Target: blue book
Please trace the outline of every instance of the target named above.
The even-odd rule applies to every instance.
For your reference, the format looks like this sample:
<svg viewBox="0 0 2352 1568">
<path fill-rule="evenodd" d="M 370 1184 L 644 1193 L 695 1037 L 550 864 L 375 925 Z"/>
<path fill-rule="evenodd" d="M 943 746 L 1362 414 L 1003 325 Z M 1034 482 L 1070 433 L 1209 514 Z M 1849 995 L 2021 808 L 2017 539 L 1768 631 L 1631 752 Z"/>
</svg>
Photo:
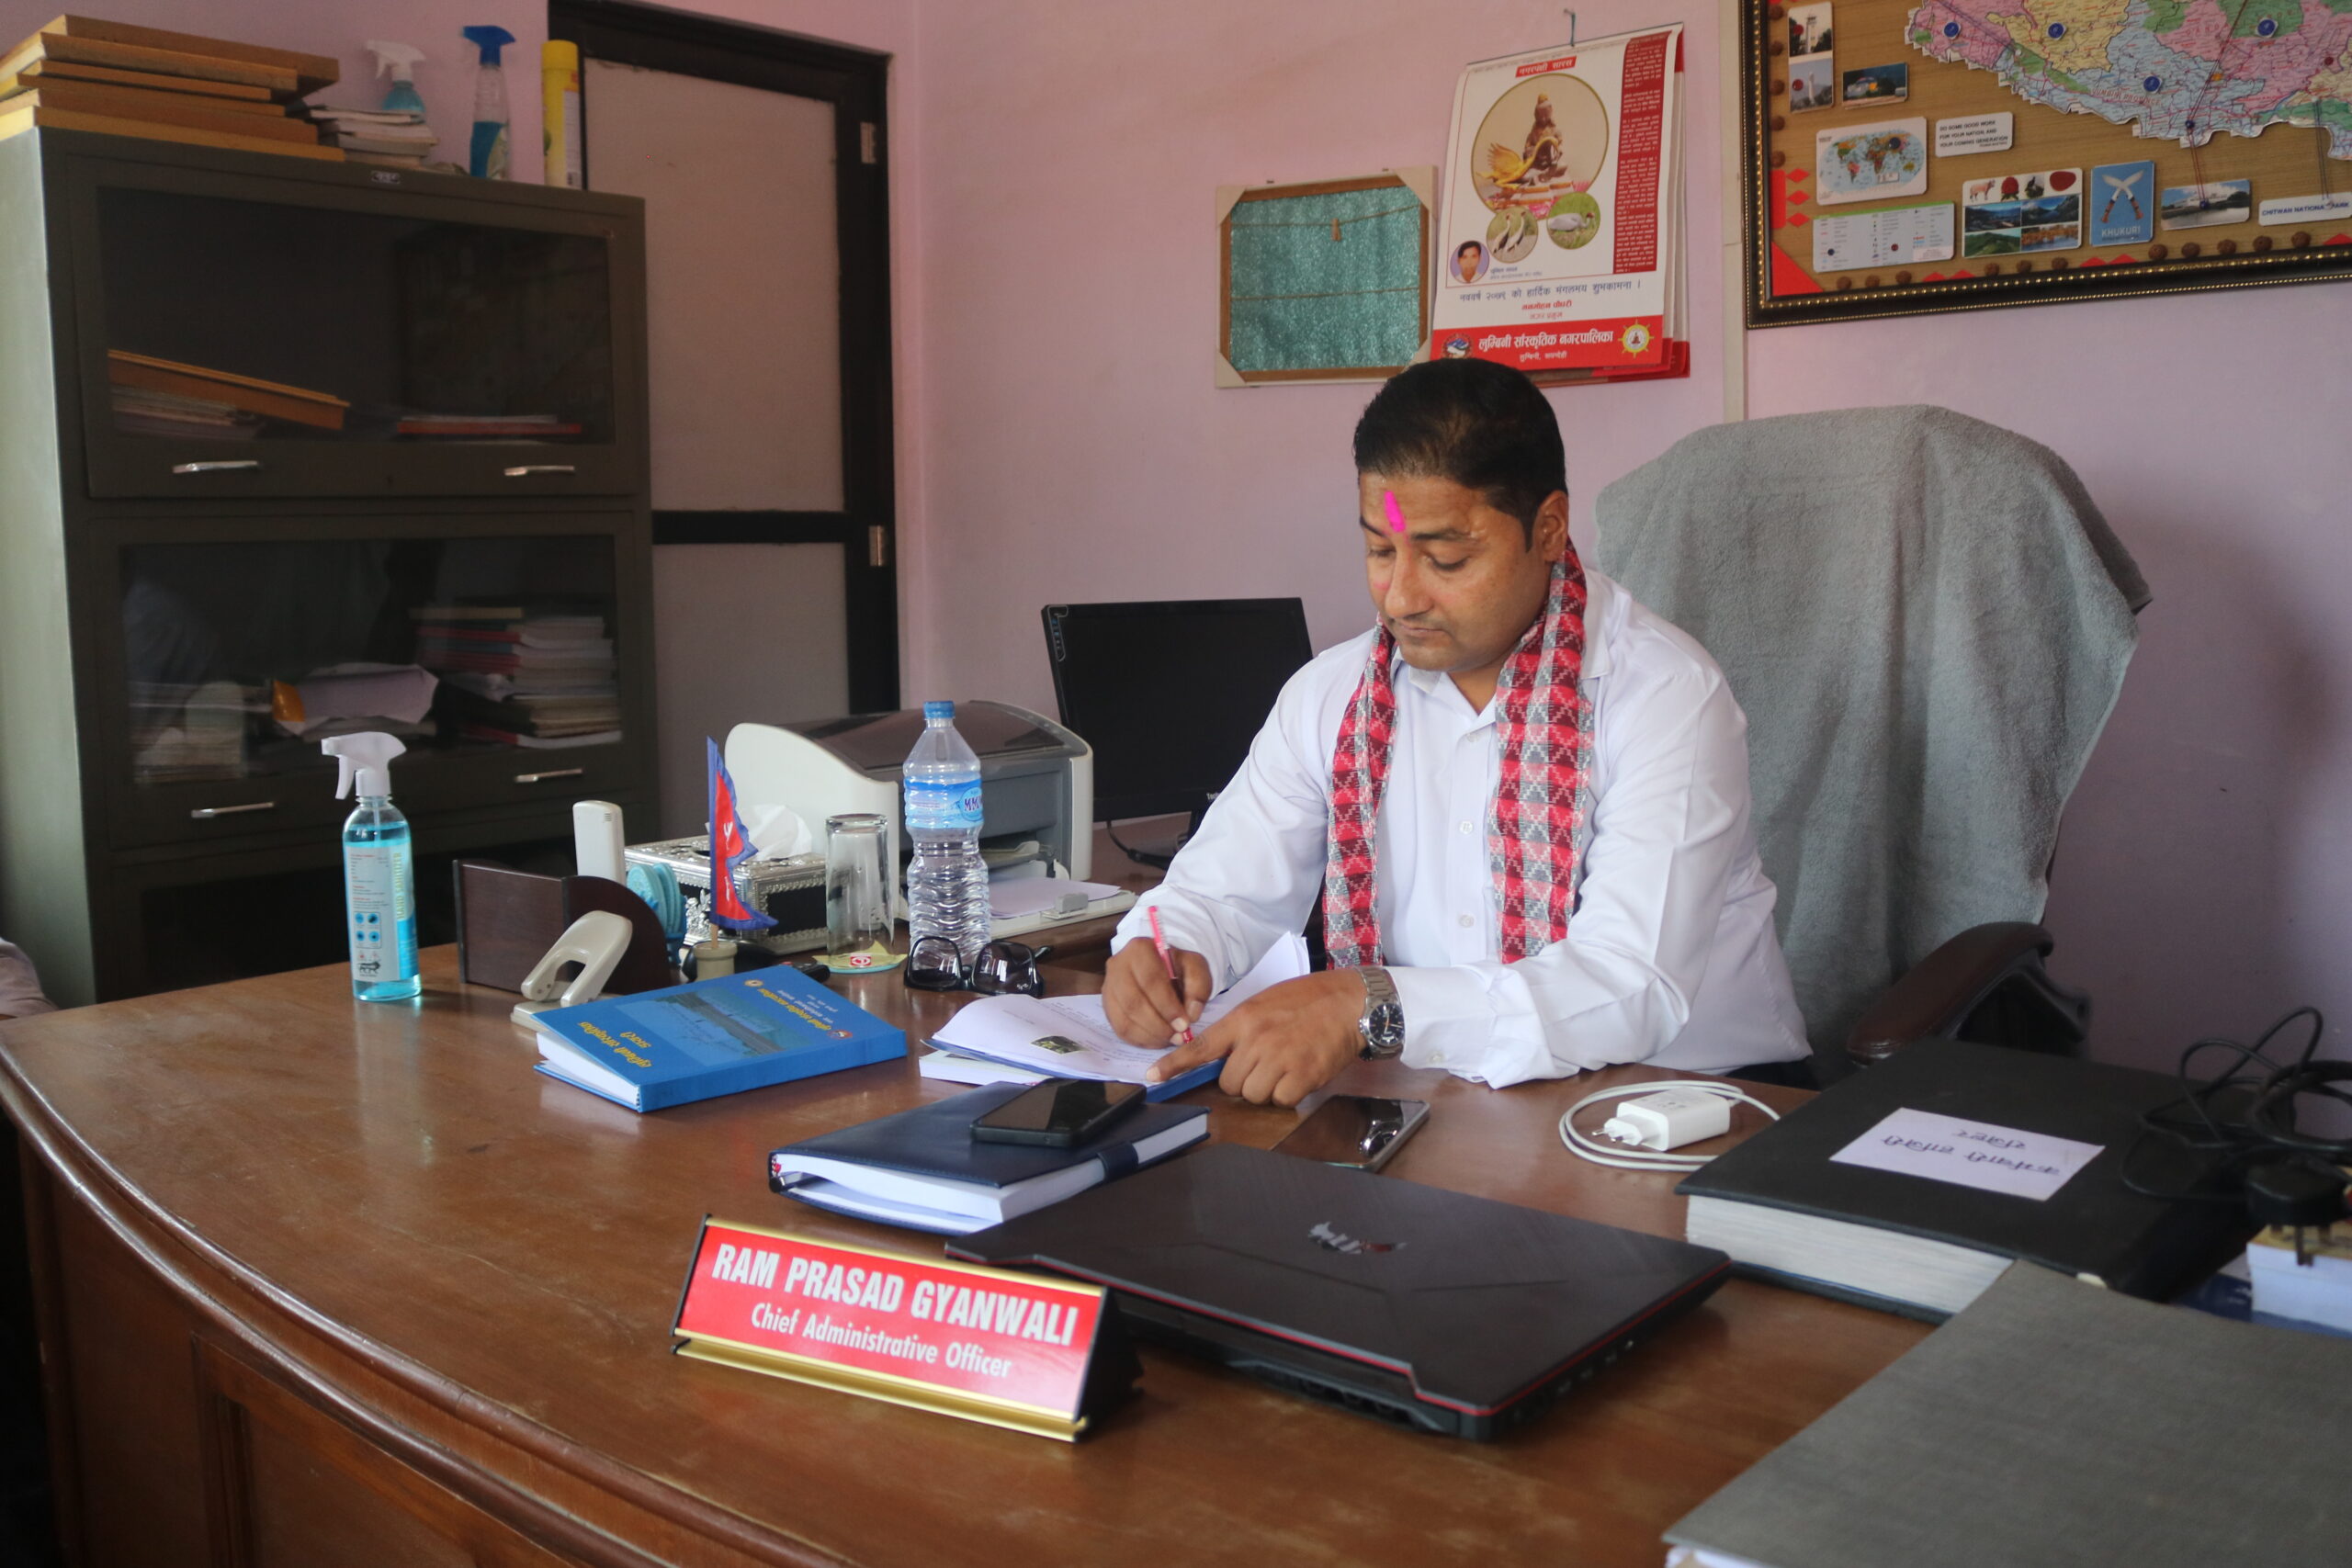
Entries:
<svg viewBox="0 0 2352 1568">
<path fill-rule="evenodd" d="M 904 1032 L 786 965 L 779 965 L 537 1014 L 542 1059 L 537 1069 L 639 1112 L 903 1057 L 908 1050 Z"/>
</svg>

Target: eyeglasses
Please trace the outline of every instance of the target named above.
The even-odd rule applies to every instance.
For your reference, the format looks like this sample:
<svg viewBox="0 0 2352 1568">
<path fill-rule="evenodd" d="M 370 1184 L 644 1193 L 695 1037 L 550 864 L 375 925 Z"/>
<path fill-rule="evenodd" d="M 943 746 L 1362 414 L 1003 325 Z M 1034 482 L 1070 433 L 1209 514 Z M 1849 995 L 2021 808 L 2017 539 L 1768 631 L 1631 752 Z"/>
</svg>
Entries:
<svg viewBox="0 0 2352 1568">
<path fill-rule="evenodd" d="M 968 970 L 962 963 L 960 952 L 952 938 L 932 934 L 916 941 L 901 971 L 906 987 L 935 991 L 970 990 L 991 995 L 1015 993 L 1042 998 L 1046 989 L 1038 965 L 1052 953 L 1049 947 L 1035 948 L 1015 941 L 991 941 L 980 948 Z"/>
</svg>

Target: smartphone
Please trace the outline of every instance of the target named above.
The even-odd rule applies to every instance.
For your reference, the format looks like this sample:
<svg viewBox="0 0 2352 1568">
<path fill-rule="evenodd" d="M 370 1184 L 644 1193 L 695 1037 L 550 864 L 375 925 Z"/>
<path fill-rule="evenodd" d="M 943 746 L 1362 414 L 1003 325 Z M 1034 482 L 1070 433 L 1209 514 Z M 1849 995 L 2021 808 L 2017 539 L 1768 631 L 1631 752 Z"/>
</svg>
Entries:
<svg viewBox="0 0 2352 1568">
<path fill-rule="evenodd" d="M 1428 1105 L 1424 1101 L 1374 1097 L 1335 1095 L 1328 1100 L 1273 1146 L 1276 1151 L 1325 1163 L 1373 1171 L 1378 1171 L 1427 1120 Z"/>
<path fill-rule="evenodd" d="M 1069 1147 L 1091 1138 L 1144 1102 L 1147 1094 L 1143 1086 L 1130 1083 L 1051 1079 L 1030 1088 L 970 1122 L 974 1140 Z"/>
</svg>

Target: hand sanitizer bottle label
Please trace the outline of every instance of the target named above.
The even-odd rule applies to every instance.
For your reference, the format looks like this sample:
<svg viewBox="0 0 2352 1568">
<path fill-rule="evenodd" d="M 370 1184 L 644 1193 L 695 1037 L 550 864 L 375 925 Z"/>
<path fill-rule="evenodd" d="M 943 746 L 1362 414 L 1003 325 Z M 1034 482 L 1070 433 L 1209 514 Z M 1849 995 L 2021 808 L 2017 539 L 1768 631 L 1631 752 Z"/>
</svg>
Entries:
<svg viewBox="0 0 2352 1568">
<path fill-rule="evenodd" d="M 400 937 L 408 915 L 394 847 L 355 844 L 345 848 L 346 885 L 352 969 L 355 982 L 373 983 L 400 977 Z"/>
</svg>

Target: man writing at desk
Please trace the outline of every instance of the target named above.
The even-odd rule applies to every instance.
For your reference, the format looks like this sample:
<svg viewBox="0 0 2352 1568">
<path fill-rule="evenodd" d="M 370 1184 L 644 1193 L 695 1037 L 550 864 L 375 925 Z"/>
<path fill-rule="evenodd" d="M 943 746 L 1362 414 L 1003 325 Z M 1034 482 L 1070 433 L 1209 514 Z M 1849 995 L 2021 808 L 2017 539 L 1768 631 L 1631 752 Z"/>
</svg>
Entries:
<svg viewBox="0 0 2352 1568">
<path fill-rule="evenodd" d="M 1123 921 L 1102 993 L 1111 1022 L 1132 1043 L 1172 1045 L 1160 1077 L 1222 1057 L 1226 1092 L 1293 1106 L 1361 1055 L 1393 1055 L 1498 1087 L 1625 1062 L 1765 1076 L 1808 1055 L 1750 826 L 1745 718 L 1705 650 L 1580 562 L 1569 540 L 1564 450 L 1551 404 L 1522 374 L 1467 358 L 1423 363 L 1391 379 L 1366 408 L 1354 432 L 1361 533 L 1376 627 L 1316 658 L 1288 681 L 1242 767 L 1156 889 Z M 1247 972 L 1282 932 L 1299 931 L 1319 897 L 1331 968 L 1269 988 L 1185 1044 L 1176 1043 L 1209 997 Z M 1150 938 L 1156 906 L 1178 974 L 1171 983 Z"/>
</svg>

